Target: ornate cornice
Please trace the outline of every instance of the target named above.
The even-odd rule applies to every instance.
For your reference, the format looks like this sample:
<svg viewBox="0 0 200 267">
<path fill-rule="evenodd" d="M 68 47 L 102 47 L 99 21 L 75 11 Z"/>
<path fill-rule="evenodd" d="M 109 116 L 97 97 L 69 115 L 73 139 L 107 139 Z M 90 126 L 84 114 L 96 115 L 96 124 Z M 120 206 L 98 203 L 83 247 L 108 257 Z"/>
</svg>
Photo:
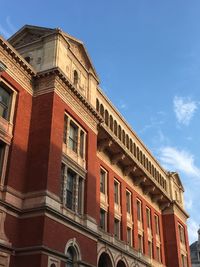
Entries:
<svg viewBox="0 0 200 267">
<path fill-rule="evenodd" d="M 53 75 L 58 78 L 57 81 L 57 86 L 59 83 L 68 87 L 73 94 L 74 95 L 78 98 L 90 113 L 94 116 L 98 123 L 102 123 L 104 121 L 95 109 L 88 101 L 76 88 L 69 80 L 60 68 L 56 67 L 46 71 L 38 72 L 34 79 L 37 84 L 37 80 L 42 78 L 49 77 Z M 49 90 L 53 91 L 53 85 L 52 83 L 48 83 L 50 84 L 46 85 L 46 89 Z M 37 95 L 41 93 L 44 93 L 45 88 L 44 90 L 38 90 L 35 91 L 35 95 Z"/>
<path fill-rule="evenodd" d="M 0 46 L 2 46 L 2 47 L 12 58 L 16 62 L 29 74 L 34 76 L 36 73 L 36 72 L 25 60 L 9 43 L 1 36 L 0 37 Z"/>
</svg>

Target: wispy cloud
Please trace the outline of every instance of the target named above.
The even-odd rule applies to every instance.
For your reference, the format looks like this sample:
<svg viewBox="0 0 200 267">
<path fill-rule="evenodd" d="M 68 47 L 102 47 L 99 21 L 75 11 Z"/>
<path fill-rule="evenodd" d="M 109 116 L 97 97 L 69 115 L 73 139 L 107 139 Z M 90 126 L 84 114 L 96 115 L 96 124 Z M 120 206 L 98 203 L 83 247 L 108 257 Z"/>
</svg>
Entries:
<svg viewBox="0 0 200 267">
<path fill-rule="evenodd" d="M 166 147 L 162 147 L 159 151 L 159 158 L 164 167 L 167 169 L 175 171 L 179 171 L 187 175 L 189 175 L 195 177 L 200 177 L 200 168 L 196 166 L 194 160 L 194 156 L 188 152 L 184 150 L 178 150 L 177 148 L 168 146 Z"/>
<path fill-rule="evenodd" d="M 0 23 L 0 34 L 4 36 L 4 38 L 9 38 L 10 34 L 11 35 Z"/>
<path fill-rule="evenodd" d="M 0 34 L 4 36 L 5 38 L 9 38 L 16 30 L 15 26 L 13 25 L 11 21 L 10 16 L 7 16 L 5 21 L 5 25 L 1 24 L 0 25 Z"/>
<path fill-rule="evenodd" d="M 194 101 L 189 98 L 187 98 L 175 96 L 173 100 L 174 110 L 176 117 L 179 123 L 188 126 L 194 114 L 198 107 L 198 103 Z"/>
</svg>

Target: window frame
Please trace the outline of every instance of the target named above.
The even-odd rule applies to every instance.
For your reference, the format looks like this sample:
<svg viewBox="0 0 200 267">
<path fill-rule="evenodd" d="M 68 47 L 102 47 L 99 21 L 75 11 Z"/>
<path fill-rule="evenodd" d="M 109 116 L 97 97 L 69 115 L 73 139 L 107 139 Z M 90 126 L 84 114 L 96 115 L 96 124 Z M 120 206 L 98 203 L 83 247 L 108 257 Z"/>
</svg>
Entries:
<svg viewBox="0 0 200 267">
<path fill-rule="evenodd" d="M 122 238 L 121 237 L 121 221 L 117 218 L 114 217 L 114 237 L 118 239 Z"/>
<path fill-rule="evenodd" d="M 126 189 L 126 210 L 129 215 L 133 214 L 132 213 L 132 195 L 130 191 Z"/>
<path fill-rule="evenodd" d="M 84 194 L 85 178 L 85 174 L 81 173 L 76 169 L 68 163 L 64 161 L 62 161 L 61 168 L 62 189 L 62 202 L 64 207 L 71 212 L 72 212 L 78 215 L 78 216 L 82 216 L 84 212 Z M 72 203 L 71 207 L 67 205 L 67 200 L 68 196 L 67 192 L 68 178 L 68 173 L 72 173 L 74 176 L 72 198 Z"/>
<path fill-rule="evenodd" d="M 142 204 L 141 199 L 140 201 L 137 197 L 136 201 L 137 211 L 137 220 L 142 223 L 143 221 L 142 208 Z"/>
<path fill-rule="evenodd" d="M 120 183 L 115 177 L 114 180 L 114 201 L 115 205 L 121 206 L 120 205 Z"/>
<path fill-rule="evenodd" d="M 108 173 L 101 165 L 100 168 L 100 193 L 106 195 L 107 195 L 107 179 Z M 102 173 L 103 175 L 103 181 L 102 178 Z"/>
<path fill-rule="evenodd" d="M 78 122 L 71 116 L 67 113 L 65 111 L 64 115 L 64 119 L 63 136 L 63 141 L 64 147 L 68 148 L 70 152 L 71 153 L 80 159 L 84 161 L 85 161 L 86 157 L 86 151 L 87 137 L 87 133 L 80 124 L 79 122 Z M 72 130 L 74 130 L 74 136 L 72 136 Z"/>
</svg>

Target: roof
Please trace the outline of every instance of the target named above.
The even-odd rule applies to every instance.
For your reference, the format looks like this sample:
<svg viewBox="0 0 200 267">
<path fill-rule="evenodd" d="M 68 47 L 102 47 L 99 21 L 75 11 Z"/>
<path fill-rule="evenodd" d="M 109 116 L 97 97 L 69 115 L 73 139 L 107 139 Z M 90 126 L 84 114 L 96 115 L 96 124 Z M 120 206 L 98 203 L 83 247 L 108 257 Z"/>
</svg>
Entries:
<svg viewBox="0 0 200 267">
<path fill-rule="evenodd" d="M 71 49 L 74 43 L 80 49 L 84 56 L 87 62 L 89 67 L 92 71 L 98 81 L 99 81 L 99 78 L 94 67 L 89 55 L 83 42 L 72 36 L 66 33 L 62 30 L 59 28 L 49 28 L 30 25 L 24 25 L 23 27 L 19 29 L 16 33 L 9 38 L 8 41 L 11 45 L 17 49 L 19 47 L 23 45 L 26 45 L 35 41 L 37 41 L 52 34 L 60 34 L 65 40 L 68 44 Z M 72 48 L 71 50 L 73 52 Z"/>
</svg>

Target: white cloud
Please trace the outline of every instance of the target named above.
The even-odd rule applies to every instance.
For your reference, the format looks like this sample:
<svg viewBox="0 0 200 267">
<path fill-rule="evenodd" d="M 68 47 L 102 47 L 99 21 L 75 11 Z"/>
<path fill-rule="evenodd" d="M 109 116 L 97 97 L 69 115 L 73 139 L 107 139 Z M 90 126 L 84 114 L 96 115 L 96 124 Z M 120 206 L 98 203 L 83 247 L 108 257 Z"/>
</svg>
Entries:
<svg viewBox="0 0 200 267">
<path fill-rule="evenodd" d="M 179 150 L 173 147 L 167 146 L 168 147 L 164 147 L 159 150 L 159 158 L 161 162 L 167 170 L 168 169 L 174 171 L 179 171 L 187 175 L 200 178 L 200 168 L 197 167 L 194 162 L 194 156 L 188 152 L 183 150 Z"/>
<path fill-rule="evenodd" d="M 177 119 L 179 123 L 185 125 L 189 125 L 190 122 L 194 114 L 198 107 L 198 103 L 194 101 L 193 102 L 190 98 L 186 98 L 175 96 L 173 101 L 174 109 L 175 114 Z"/>
</svg>

